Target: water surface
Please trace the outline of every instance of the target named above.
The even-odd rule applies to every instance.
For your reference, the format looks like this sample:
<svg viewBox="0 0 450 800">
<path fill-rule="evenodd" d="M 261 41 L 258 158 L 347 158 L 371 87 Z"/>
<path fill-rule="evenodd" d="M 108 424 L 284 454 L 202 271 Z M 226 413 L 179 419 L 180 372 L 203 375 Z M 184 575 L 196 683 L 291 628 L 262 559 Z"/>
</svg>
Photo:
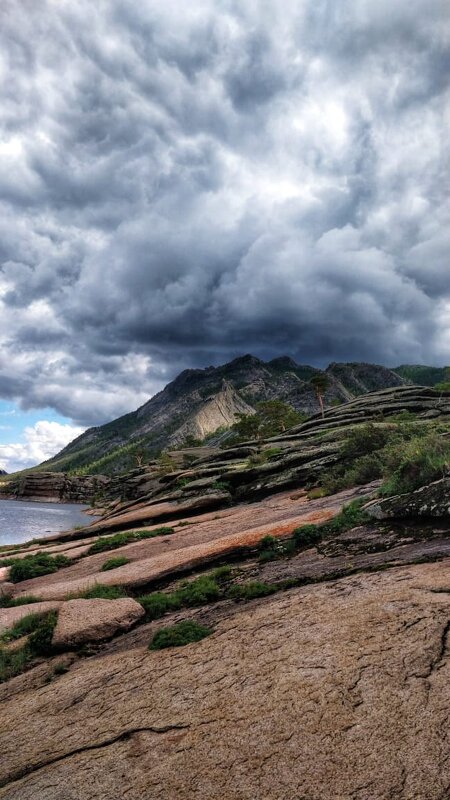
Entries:
<svg viewBox="0 0 450 800">
<path fill-rule="evenodd" d="M 34 538 L 40 538 L 52 533 L 70 529 L 78 525 L 88 525 L 94 518 L 83 513 L 83 510 L 88 506 L 77 504 L 59 504 L 9 500 L 0 500 L 0 545 L 22 543 Z"/>
</svg>

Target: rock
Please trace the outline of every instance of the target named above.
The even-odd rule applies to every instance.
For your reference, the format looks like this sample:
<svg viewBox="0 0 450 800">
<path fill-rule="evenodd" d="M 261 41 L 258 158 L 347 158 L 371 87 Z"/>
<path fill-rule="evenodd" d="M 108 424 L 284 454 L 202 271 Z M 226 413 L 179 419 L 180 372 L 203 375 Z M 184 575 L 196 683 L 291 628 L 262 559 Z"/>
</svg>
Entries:
<svg viewBox="0 0 450 800">
<path fill-rule="evenodd" d="M 59 612 L 57 624 L 53 635 L 52 644 L 59 648 L 68 648 L 90 642 L 108 639 L 118 632 L 127 630 L 139 619 L 144 615 L 144 610 L 140 604 L 130 598 L 124 598 L 115 600 L 95 599 L 77 599 L 66 601 Z"/>
<path fill-rule="evenodd" d="M 444 478 L 422 487 L 413 492 L 375 500 L 364 506 L 367 513 L 374 518 L 380 520 L 394 518 L 411 518 L 415 517 L 426 518 L 443 518 L 450 517 L 450 478 Z"/>
<path fill-rule="evenodd" d="M 291 590 L 256 603 L 233 606 L 210 637 L 186 647 L 152 652 L 141 646 L 84 660 L 49 685 L 3 699 L 0 720 L 0 800 L 109 800 L 115 798 L 166 800 L 290 800 L 296 798 L 334 800 L 445 800 L 450 782 L 448 719 L 450 708 L 450 662 L 447 638 L 450 616 L 450 595 L 441 589 L 450 587 L 450 559 L 437 564 L 423 564 Z"/>
<path fill-rule="evenodd" d="M 72 502 L 89 503 L 95 495 L 103 491 L 109 482 L 109 478 L 99 475 L 69 476 L 65 473 L 49 472 L 37 472 L 24 475 L 9 483 L 9 492 L 18 499 L 42 502 Z"/>
</svg>

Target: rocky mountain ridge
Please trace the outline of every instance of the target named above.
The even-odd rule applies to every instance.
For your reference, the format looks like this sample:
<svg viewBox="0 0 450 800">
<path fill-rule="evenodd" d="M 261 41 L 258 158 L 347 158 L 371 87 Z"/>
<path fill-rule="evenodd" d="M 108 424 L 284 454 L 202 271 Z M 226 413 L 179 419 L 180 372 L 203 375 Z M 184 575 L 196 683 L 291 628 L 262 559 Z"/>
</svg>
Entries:
<svg viewBox="0 0 450 800">
<path fill-rule="evenodd" d="M 186 370 L 137 410 L 102 426 L 89 429 L 54 457 L 37 468 L 43 471 L 74 471 L 102 474 L 117 473 L 134 465 L 137 452 L 142 450 L 148 458 L 166 447 L 179 446 L 187 435 L 203 437 L 221 426 L 231 425 L 239 413 L 250 413 L 258 401 L 278 399 L 284 401 L 297 410 L 310 415 L 318 409 L 316 396 L 309 382 L 311 377 L 321 371 L 313 367 L 299 365 L 288 357 L 282 357 L 266 362 L 247 354 L 222 366 Z M 345 402 L 368 392 L 407 384 L 409 381 L 386 367 L 362 363 L 332 364 L 325 371 L 329 384 L 324 399 L 326 404 Z"/>
</svg>

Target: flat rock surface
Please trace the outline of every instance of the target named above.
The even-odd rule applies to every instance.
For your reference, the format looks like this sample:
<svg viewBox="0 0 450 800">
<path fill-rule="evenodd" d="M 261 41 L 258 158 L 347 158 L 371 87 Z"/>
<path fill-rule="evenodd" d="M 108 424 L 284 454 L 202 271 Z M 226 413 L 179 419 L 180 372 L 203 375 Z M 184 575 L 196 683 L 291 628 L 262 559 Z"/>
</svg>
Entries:
<svg viewBox="0 0 450 800">
<path fill-rule="evenodd" d="M 266 535 L 289 536 L 294 528 L 303 524 L 324 522 L 339 513 L 343 506 L 356 497 L 370 494 L 372 486 L 344 491 L 331 497 L 308 501 L 304 492 L 284 492 L 255 504 L 246 504 L 213 514 L 207 514 L 191 520 L 191 524 L 181 527 L 172 536 L 162 536 L 127 545 L 119 549 L 82 558 L 79 562 L 52 574 L 22 582 L 16 585 L 15 595 L 31 594 L 44 598 L 64 598 L 70 593 L 78 593 L 95 584 L 137 586 L 198 565 L 233 552 L 236 548 L 253 547 Z M 130 563 L 117 569 L 105 572 L 101 571 L 102 564 L 113 555 L 122 555 L 130 559 Z"/>
<path fill-rule="evenodd" d="M 52 644 L 56 647 L 63 647 L 68 648 L 88 642 L 99 641 L 109 638 L 119 631 L 127 630 L 144 615 L 144 610 L 140 604 L 130 598 L 124 598 L 115 600 L 93 599 L 76 599 L 65 602 L 60 609 L 57 624 L 53 635 Z"/>
<path fill-rule="evenodd" d="M 21 692 L 3 703 L 0 721 L 0 798 L 6 800 L 103 800 L 125 797 L 131 800 L 301 800 L 445 800 L 449 797 L 450 771 L 448 720 L 450 709 L 450 676 L 447 635 L 450 625 L 450 559 L 434 564 L 423 564 L 297 589 L 242 607 L 220 622 L 211 637 L 183 648 L 154 652 L 141 648 L 84 660 L 43 688 Z"/>
</svg>

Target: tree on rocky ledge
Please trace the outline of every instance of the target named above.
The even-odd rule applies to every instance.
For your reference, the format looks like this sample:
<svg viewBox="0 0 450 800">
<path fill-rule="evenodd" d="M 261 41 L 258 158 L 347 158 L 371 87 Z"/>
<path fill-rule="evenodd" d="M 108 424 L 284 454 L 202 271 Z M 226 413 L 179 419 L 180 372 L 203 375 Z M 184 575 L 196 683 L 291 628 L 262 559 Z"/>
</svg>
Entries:
<svg viewBox="0 0 450 800">
<path fill-rule="evenodd" d="M 323 396 L 329 386 L 329 380 L 326 374 L 318 372 L 310 379 L 310 383 L 313 388 L 320 407 L 322 419 L 324 416 Z"/>
</svg>

